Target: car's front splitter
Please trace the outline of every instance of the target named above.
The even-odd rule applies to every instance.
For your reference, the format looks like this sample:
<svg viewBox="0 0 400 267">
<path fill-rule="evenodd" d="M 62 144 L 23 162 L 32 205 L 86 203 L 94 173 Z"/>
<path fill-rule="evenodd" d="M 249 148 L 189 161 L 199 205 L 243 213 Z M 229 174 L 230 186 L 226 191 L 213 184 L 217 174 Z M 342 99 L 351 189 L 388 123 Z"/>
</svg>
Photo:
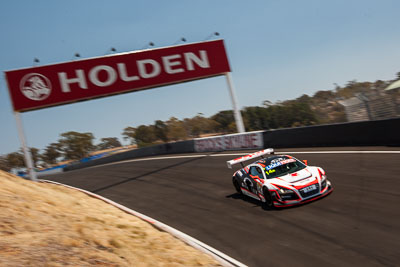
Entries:
<svg viewBox="0 0 400 267">
<path fill-rule="evenodd" d="M 285 202 L 285 203 L 278 201 L 273 201 L 275 207 L 288 207 L 300 205 L 310 202 L 311 202 L 324 197 L 328 195 L 333 191 L 333 187 L 329 186 L 331 187 L 327 189 L 318 195 L 315 196 L 311 198 L 305 200 Z"/>
</svg>

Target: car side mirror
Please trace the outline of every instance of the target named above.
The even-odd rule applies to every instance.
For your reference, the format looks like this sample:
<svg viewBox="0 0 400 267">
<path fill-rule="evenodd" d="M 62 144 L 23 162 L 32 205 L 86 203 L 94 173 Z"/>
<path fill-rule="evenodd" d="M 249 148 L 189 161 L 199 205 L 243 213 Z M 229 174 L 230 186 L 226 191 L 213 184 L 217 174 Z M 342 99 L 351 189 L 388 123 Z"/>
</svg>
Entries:
<svg viewBox="0 0 400 267">
<path fill-rule="evenodd" d="M 302 160 L 305 165 L 308 165 L 308 160 Z"/>
</svg>

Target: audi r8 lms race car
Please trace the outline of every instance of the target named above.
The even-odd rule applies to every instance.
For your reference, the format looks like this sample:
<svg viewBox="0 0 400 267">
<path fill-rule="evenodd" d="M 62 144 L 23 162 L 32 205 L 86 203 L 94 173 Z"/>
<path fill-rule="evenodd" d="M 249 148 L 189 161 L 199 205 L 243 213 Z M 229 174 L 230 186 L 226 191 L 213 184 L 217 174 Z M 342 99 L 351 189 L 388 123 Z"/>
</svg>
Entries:
<svg viewBox="0 0 400 267">
<path fill-rule="evenodd" d="M 333 191 L 331 183 L 327 178 L 325 171 L 321 167 L 307 166 L 307 161 L 301 161 L 289 155 L 274 155 L 274 150 L 270 148 L 228 161 L 227 162 L 228 168 L 232 168 L 233 165 L 241 163 L 243 167 L 235 172 L 232 179 L 233 184 L 237 192 L 261 201 L 267 207 L 285 207 L 297 205 L 312 201 L 318 199 L 327 195 Z M 262 158 L 246 166 L 242 163 L 257 157 Z M 262 157 L 267 154 L 269 157 Z"/>
</svg>

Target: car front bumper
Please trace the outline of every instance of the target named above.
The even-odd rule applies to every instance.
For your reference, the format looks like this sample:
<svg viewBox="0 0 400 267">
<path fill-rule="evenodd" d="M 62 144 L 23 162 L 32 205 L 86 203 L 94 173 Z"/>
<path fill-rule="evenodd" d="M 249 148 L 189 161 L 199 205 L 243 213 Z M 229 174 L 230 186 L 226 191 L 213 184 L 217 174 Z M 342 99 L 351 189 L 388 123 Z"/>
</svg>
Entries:
<svg viewBox="0 0 400 267">
<path fill-rule="evenodd" d="M 274 206 L 277 207 L 289 207 L 303 204 L 314 201 L 318 199 L 322 198 L 332 193 L 333 189 L 333 188 L 330 182 L 328 180 L 327 185 L 327 187 L 319 193 L 315 195 L 308 197 L 310 198 L 305 198 L 296 200 L 292 200 L 284 201 L 276 199 L 273 202 Z"/>
</svg>

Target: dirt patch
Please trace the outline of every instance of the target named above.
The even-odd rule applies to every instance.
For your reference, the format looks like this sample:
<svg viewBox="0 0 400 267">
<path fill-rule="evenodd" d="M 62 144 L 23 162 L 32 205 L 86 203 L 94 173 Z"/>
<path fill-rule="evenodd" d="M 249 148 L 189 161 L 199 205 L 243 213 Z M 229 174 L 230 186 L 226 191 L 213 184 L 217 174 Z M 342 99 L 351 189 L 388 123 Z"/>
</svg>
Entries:
<svg viewBox="0 0 400 267">
<path fill-rule="evenodd" d="M 4 172 L 0 171 L 0 266 L 107 266 L 220 266 L 213 258 L 189 246 L 167 233 L 159 231 L 146 222 L 139 219 L 101 201 L 90 197 L 83 193 L 57 185 L 31 182 Z"/>
</svg>

